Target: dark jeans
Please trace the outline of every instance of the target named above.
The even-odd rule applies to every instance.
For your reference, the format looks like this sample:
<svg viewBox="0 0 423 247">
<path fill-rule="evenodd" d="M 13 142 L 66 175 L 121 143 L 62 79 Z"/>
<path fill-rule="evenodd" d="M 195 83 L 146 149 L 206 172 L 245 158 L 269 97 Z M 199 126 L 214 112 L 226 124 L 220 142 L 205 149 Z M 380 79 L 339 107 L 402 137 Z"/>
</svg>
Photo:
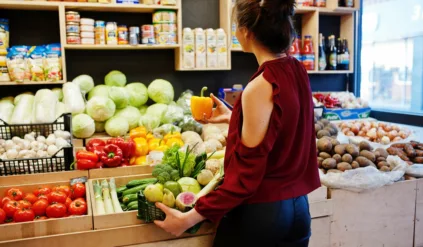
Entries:
<svg viewBox="0 0 423 247">
<path fill-rule="evenodd" d="M 265 247 L 307 247 L 311 233 L 311 219 L 309 211 L 309 205 L 307 195 L 277 202 L 246 205 L 242 205 L 234 209 L 223 218 L 219 225 L 213 247 L 262 246 Z"/>
</svg>

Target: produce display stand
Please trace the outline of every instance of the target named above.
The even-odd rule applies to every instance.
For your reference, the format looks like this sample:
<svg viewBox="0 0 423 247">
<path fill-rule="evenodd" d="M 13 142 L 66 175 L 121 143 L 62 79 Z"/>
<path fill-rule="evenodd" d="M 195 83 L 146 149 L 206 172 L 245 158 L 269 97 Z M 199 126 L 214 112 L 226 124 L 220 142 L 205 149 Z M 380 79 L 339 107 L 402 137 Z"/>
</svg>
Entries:
<svg viewBox="0 0 423 247">
<path fill-rule="evenodd" d="M 152 170 L 153 172 L 153 167 L 149 166 L 142 166 L 136 165 L 138 166 L 131 166 L 123 167 L 111 168 L 95 169 L 89 170 L 89 175 L 90 179 L 107 178 L 112 177 L 116 177 L 135 175 L 148 174 L 151 176 Z"/>
<path fill-rule="evenodd" d="M 92 213 L 91 208 L 91 204 L 89 200 L 90 196 L 90 191 L 86 187 L 87 206 L 88 210 L 87 215 L 70 217 L 57 219 L 48 219 L 48 220 L 19 223 L 4 224 L 0 225 L 0 243 L 8 244 L 8 241 L 12 241 L 16 239 L 37 237 L 82 231 L 87 231 L 93 229 Z M 51 187 L 59 185 L 69 185 L 69 180 L 65 181 L 45 183 L 22 185 L 19 180 L 16 180 L 14 188 L 22 189 L 24 191 L 32 191 L 42 186 L 47 186 Z M 3 195 L 10 186 L 0 186 L 0 194 Z"/>
<path fill-rule="evenodd" d="M 329 196 L 333 202 L 333 213 L 330 227 L 331 239 L 331 246 L 361 246 L 365 247 L 386 246 L 400 246 L 409 247 L 413 246 L 416 211 L 416 207 L 417 185 L 423 188 L 423 180 L 409 180 L 382 187 L 368 192 L 359 193 L 335 189 L 329 189 Z M 415 233 L 417 240 L 421 241 L 422 225 L 416 221 L 416 229 Z M 422 215 L 423 195 L 420 191 L 420 203 L 417 203 L 417 212 Z M 414 246 L 423 246 L 418 244 Z"/>
<path fill-rule="evenodd" d="M 36 174 L 20 175 L 6 176 L 0 176 L 0 187 L 10 186 L 17 185 L 24 185 L 35 184 L 50 183 L 58 181 L 68 181 L 73 178 L 84 177 L 88 177 L 89 175 L 88 171 L 76 170 L 72 171 L 68 171 Z"/>
</svg>

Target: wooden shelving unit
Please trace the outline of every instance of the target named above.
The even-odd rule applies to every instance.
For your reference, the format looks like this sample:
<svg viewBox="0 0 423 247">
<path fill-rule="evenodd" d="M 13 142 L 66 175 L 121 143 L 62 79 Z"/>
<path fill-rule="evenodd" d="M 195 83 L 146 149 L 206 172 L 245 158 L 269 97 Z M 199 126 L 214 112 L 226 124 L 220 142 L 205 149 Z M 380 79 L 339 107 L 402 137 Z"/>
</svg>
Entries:
<svg viewBox="0 0 423 247">
<path fill-rule="evenodd" d="M 0 82 L 0 86 L 13 85 L 19 86 L 36 85 L 40 85 L 47 84 L 45 85 L 54 84 L 62 84 L 65 82 L 63 81 L 57 81 L 53 82 L 45 81 L 31 81 L 27 82 Z"/>
<path fill-rule="evenodd" d="M 323 8 L 319 7 L 296 7 L 295 14 L 300 16 L 301 20 L 301 30 L 299 30 L 303 37 L 306 35 L 311 35 L 313 39 L 313 45 L 316 56 L 315 57 L 315 70 L 307 72 L 310 74 L 350 74 L 354 72 L 354 49 L 355 45 L 354 34 L 354 18 L 356 13 L 360 8 L 360 0 L 354 0 L 354 7 L 338 7 L 338 0 L 327 0 L 327 6 Z M 318 38 L 321 31 L 319 28 L 319 23 L 322 16 L 336 16 L 340 18 L 340 36 L 348 40 L 350 55 L 350 69 L 347 71 L 318 71 Z M 226 26 L 229 32 L 227 33 L 231 35 L 231 21 L 232 9 L 230 8 L 222 18 L 222 7 L 221 9 L 221 26 Z M 231 52 L 242 52 L 242 49 L 238 48 L 232 48 L 231 44 Z M 219 0 L 224 3 L 230 4 L 232 0 Z M 230 36 L 229 39 L 230 45 L 232 40 Z M 230 23 L 222 23 L 222 21 L 227 21 Z"/>
<path fill-rule="evenodd" d="M 162 49 L 175 49 L 180 47 L 180 45 L 70 45 L 66 44 L 68 45 L 64 45 L 64 49 L 67 50 L 140 50 L 153 49 L 157 50 Z"/>
</svg>

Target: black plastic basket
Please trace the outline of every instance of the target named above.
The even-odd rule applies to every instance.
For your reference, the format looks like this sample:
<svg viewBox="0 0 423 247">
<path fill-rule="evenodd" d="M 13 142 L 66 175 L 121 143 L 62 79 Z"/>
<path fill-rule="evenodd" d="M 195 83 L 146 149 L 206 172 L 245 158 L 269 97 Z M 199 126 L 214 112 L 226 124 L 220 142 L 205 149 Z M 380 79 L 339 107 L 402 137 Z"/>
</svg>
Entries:
<svg viewBox="0 0 423 247">
<path fill-rule="evenodd" d="M 138 211 L 137 218 L 146 222 L 147 223 L 151 223 L 155 221 L 156 220 L 162 221 L 164 220 L 166 216 L 164 212 L 160 209 L 155 206 L 154 204 L 147 201 L 143 193 L 143 191 L 139 191 L 138 194 Z M 202 224 L 201 222 L 200 222 L 186 231 L 186 233 L 195 234 L 200 228 Z"/>
<path fill-rule="evenodd" d="M 0 160 L 0 176 L 15 175 L 28 174 L 43 173 L 65 171 L 70 170 L 70 165 L 74 162 L 72 141 L 71 122 L 72 114 L 64 114 L 52 123 L 36 124 L 8 124 L 4 121 L 0 119 L 0 139 L 9 140 L 16 136 L 23 138 L 27 134 L 32 132 L 36 133 L 36 136 L 42 135 L 46 137 L 51 134 L 53 134 L 55 130 L 61 130 L 71 132 L 70 146 L 63 148 L 56 153 L 53 157 L 43 158 L 20 159 L 8 160 Z M 63 156 L 57 156 L 61 151 L 63 149 Z"/>
</svg>

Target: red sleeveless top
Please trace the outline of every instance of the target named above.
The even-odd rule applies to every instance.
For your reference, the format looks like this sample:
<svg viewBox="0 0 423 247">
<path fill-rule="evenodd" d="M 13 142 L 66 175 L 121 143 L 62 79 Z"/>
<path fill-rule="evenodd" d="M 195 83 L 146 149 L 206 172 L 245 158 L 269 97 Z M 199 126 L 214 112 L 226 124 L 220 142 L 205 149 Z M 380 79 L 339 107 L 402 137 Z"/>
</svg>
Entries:
<svg viewBox="0 0 423 247">
<path fill-rule="evenodd" d="M 314 109 L 308 75 L 301 63 L 289 56 L 263 63 L 254 75 L 251 80 L 263 73 L 263 77 L 273 86 L 273 99 L 274 105 L 269 124 L 268 130 L 261 144 L 254 148 L 247 147 L 241 143 L 241 133 L 243 120 L 241 99 L 238 100 L 233 109 L 229 127 L 225 159 L 225 176 L 223 184 L 216 190 L 201 198 L 197 202 L 195 208 L 200 214 L 213 222 L 217 222 L 227 213 L 238 205 L 245 204 L 273 202 L 297 197 L 305 195 L 320 187 L 316 154 L 316 147 L 314 123 Z"/>
</svg>

